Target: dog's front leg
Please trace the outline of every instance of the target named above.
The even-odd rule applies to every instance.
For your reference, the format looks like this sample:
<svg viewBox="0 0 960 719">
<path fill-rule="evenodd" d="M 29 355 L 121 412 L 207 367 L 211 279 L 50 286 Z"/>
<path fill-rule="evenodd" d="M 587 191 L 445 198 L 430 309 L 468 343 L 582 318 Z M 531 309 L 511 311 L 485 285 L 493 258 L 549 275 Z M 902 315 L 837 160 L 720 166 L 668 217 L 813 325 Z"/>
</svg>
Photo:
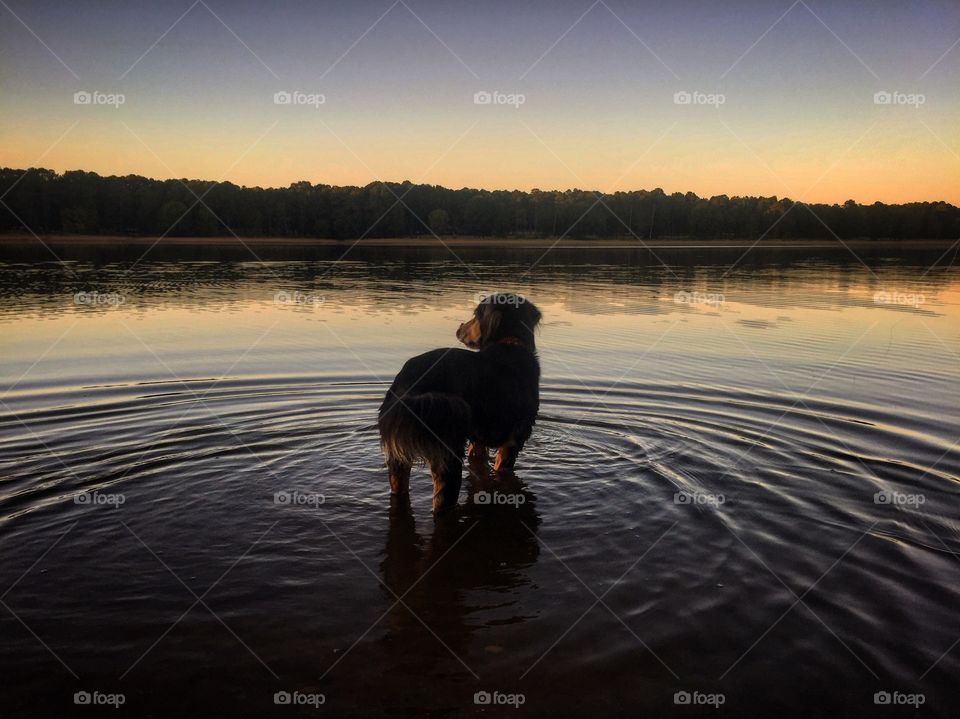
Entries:
<svg viewBox="0 0 960 719">
<path fill-rule="evenodd" d="M 518 456 L 524 445 L 524 441 L 518 440 L 514 438 L 498 449 L 493 466 L 494 472 L 507 471 L 512 471 Z"/>
<path fill-rule="evenodd" d="M 482 464 L 488 462 L 488 451 L 487 447 L 476 442 L 472 442 L 468 445 L 467 452 L 468 459 L 471 464 Z"/>
</svg>

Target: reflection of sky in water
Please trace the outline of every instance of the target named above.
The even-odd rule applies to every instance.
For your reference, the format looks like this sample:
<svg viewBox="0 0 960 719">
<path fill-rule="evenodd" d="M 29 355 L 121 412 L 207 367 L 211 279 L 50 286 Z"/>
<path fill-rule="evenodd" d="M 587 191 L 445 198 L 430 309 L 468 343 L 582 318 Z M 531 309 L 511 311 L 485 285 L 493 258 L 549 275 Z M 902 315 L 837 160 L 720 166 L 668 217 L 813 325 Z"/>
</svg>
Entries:
<svg viewBox="0 0 960 719">
<path fill-rule="evenodd" d="M 123 264 L 70 263 L 77 277 L 46 265 L 6 265 L 0 272 L 0 290 L 8 299 L 0 311 L 6 339 L 5 374 L 11 382 L 57 341 L 19 386 L 76 381 L 163 379 L 170 376 L 152 350 L 180 376 L 332 374 L 372 373 L 386 378 L 411 354 L 433 346 L 454 346 L 454 328 L 470 315 L 477 292 L 508 288 L 523 292 L 539 305 L 545 317 L 539 340 L 546 376 L 618 377 L 622 374 L 779 384 L 771 369 L 789 376 L 815 373 L 842 359 L 820 387 L 842 396 L 858 390 L 845 382 L 859 373 L 858 386 L 889 381 L 894 392 L 898 376 L 946 383 L 955 370 L 960 291 L 952 270 L 925 270 L 943 251 L 934 249 L 905 263 L 892 256 L 871 261 L 870 270 L 844 250 L 820 251 L 814 261 L 792 251 L 776 256 L 777 263 L 752 262 L 739 250 L 687 253 L 659 251 L 669 269 L 629 251 L 587 253 L 556 252 L 529 274 L 524 272 L 543 250 L 514 251 L 510 262 L 492 262 L 489 252 L 458 248 L 457 255 L 469 260 L 469 269 L 441 251 L 357 250 L 343 262 L 332 263 L 343 251 L 331 249 L 323 260 L 253 262 L 142 262 L 129 274 Z M 76 292 L 100 292 L 100 304 L 75 302 Z M 919 401 L 943 400 L 941 392 L 928 392 Z"/>
</svg>

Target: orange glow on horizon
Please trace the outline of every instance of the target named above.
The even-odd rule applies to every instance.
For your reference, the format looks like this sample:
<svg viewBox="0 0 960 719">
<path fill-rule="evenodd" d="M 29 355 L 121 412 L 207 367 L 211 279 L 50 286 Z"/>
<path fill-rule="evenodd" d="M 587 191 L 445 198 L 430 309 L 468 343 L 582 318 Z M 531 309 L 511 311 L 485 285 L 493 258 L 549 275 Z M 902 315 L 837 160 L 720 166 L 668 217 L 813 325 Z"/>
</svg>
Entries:
<svg viewBox="0 0 960 719">
<path fill-rule="evenodd" d="M 60 172 L 80 169 L 104 175 L 135 174 L 157 179 L 183 178 L 227 181 L 246 186 L 283 187 L 304 180 L 317 184 L 362 186 L 380 180 L 495 190 L 597 189 L 606 192 L 661 188 L 667 193 L 691 191 L 702 197 L 717 195 L 774 196 L 837 205 L 851 198 L 862 204 L 944 201 L 960 206 L 960 161 L 944 148 L 946 133 L 934 135 L 919 122 L 899 121 L 878 126 L 864 136 L 861 127 L 838 127 L 801 137 L 765 138 L 747 147 L 719 123 L 658 128 L 578 137 L 568 129 L 535 134 L 520 121 L 495 125 L 425 122 L 423 127 L 389 137 L 370 129 L 328 124 L 309 127 L 250 122 L 214 129 L 204 126 L 174 130 L 154 121 L 145 127 L 107 118 L 102 126 L 82 121 L 73 126 L 51 120 L 29 127 L 0 127 L 9 141 L 0 152 L 0 165 L 13 168 L 44 167 Z"/>
</svg>

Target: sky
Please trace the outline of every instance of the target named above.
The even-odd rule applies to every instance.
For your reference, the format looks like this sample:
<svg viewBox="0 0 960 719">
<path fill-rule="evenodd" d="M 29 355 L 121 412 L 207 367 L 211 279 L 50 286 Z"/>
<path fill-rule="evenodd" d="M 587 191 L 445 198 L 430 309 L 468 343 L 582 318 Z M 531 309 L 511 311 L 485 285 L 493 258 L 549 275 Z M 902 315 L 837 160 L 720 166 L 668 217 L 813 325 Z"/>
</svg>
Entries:
<svg viewBox="0 0 960 719">
<path fill-rule="evenodd" d="M 214 0 L 100 1 L 1 0 L 0 5 L 0 166 L 231 181 L 239 185 L 284 186 L 300 180 L 335 185 L 363 185 L 379 180 L 436 184 L 454 188 L 635 190 L 786 197 L 811 202 L 960 201 L 960 3 L 813 0 L 629 2 L 622 0 L 355 0 L 350 2 Z"/>
</svg>

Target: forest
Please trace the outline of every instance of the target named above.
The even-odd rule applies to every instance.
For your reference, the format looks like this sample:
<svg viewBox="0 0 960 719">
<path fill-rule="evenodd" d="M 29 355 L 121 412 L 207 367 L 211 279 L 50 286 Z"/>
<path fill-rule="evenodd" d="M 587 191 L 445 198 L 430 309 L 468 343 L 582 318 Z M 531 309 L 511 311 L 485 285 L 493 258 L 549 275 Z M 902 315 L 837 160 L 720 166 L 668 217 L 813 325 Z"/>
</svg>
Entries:
<svg viewBox="0 0 960 719">
<path fill-rule="evenodd" d="M 0 233 L 15 233 L 150 236 L 225 236 L 355 239 L 435 236 L 464 236 L 514 238 L 634 238 L 905 239 L 955 239 L 960 236 L 960 209 L 946 202 L 919 202 L 895 205 L 878 203 L 809 204 L 778 197 L 698 196 L 692 192 L 667 194 L 662 189 L 623 191 L 606 194 L 588 190 L 504 190 L 456 189 L 406 182 L 373 182 L 363 187 L 316 184 L 301 181 L 284 188 L 242 187 L 231 183 L 196 180 L 158 180 L 134 175 L 104 176 L 79 170 L 60 173 L 39 167 L 26 170 L 2 168 L 0 180 Z"/>
</svg>

